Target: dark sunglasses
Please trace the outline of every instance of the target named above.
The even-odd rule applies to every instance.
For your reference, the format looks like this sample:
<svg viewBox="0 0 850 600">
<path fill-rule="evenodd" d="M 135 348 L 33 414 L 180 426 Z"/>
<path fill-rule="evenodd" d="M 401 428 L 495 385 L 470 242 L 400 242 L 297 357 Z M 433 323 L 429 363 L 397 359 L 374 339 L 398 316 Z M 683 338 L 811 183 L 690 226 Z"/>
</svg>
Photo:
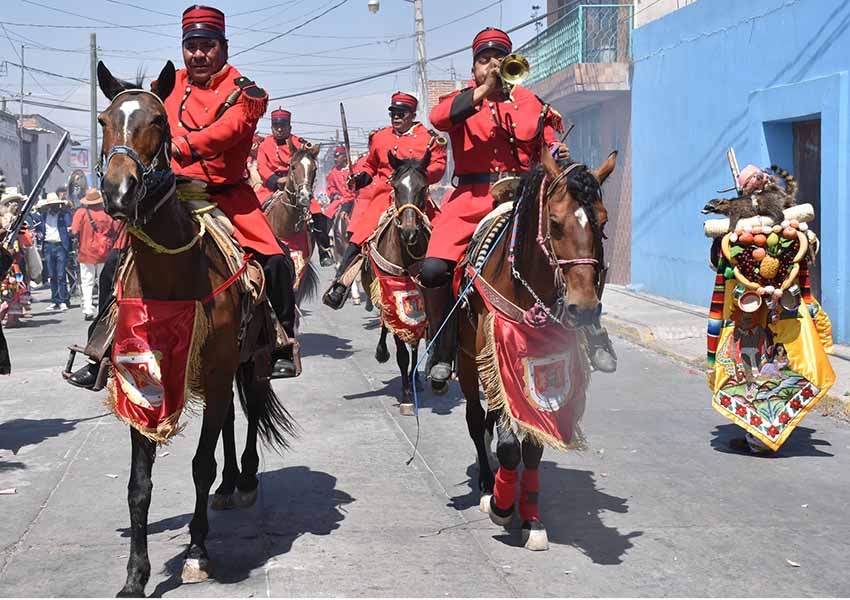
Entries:
<svg viewBox="0 0 850 600">
<path fill-rule="evenodd" d="M 389 115 L 392 117 L 398 117 L 403 118 L 411 112 L 399 109 L 389 109 Z"/>
</svg>

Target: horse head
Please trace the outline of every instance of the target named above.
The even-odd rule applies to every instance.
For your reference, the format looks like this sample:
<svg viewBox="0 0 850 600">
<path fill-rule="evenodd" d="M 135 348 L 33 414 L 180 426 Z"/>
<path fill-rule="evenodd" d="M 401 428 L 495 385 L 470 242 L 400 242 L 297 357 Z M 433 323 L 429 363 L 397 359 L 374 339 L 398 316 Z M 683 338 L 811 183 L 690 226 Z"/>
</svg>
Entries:
<svg viewBox="0 0 850 600">
<path fill-rule="evenodd" d="M 594 170 L 577 163 L 558 164 L 548 151 L 543 150 L 541 162 L 545 177 L 540 198 L 540 210 L 538 240 L 559 274 L 565 282 L 566 315 L 571 323 L 578 326 L 598 324 L 601 308 L 600 296 L 604 278 L 603 229 L 608 217 L 602 200 L 601 185 L 615 168 L 617 152 L 613 152 L 601 166 Z"/>
<path fill-rule="evenodd" d="M 318 163 L 317 159 L 321 146 L 310 144 L 296 150 L 290 135 L 288 142 L 291 154 L 290 169 L 287 184 L 287 193 L 296 206 L 304 211 L 308 210 L 313 197 L 313 190 L 318 168 Z"/>
<path fill-rule="evenodd" d="M 400 236 L 403 243 L 409 246 L 415 244 L 421 227 L 424 222 L 423 217 L 427 200 L 428 187 L 427 174 L 427 168 L 430 164 L 431 154 L 430 148 L 425 153 L 422 159 L 400 159 L 392 151 L 388 151 L 388 160 L 393 169 L 391 180 L 393 191 L 395 207 L 397 212 L 396 223 L 400 230 Z"/>
<path fill-rule="evenodd" d="M 173 90 L 175 83 L 175 68 L 170 60 L 161 71 L 152 92 L 141 89 L 141 82 L 131 83 L 116 79 L 102 62 L 98 62 L 97 75 L 100 88 L 111 104 L 97 117 L 103 132 L 101 155 L 97 171 L 101 181 L 101 188 L 106 211 L 115 218 L 126 220 L 135 225 L 145 223 L 160 205 L 156 202 L 162 200 L 156 192 L 173 176 L 170 167 L 170 144 L 171 138 L 164 101 Z"/>
</svg>

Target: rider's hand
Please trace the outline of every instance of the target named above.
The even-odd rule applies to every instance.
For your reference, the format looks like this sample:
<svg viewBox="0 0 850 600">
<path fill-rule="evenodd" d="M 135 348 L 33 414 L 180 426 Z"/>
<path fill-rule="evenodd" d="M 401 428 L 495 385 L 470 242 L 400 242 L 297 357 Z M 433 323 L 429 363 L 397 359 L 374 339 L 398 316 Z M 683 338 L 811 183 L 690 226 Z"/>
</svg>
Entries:
<svg viewBox="0 0 850 600">
<path fill-rule="evenodd" d="M 362 188 L 368 185 L 372 182 L 372 177 L 367 173 L 362 171 L 351 175 L 348 179 L 348 184 L 350 189 L 357 190 Z"/>
<path fill-rule="evenodd" d="M 563 160 L 569 160 L 571 155 L 570 156 L 570 151 L 568 146 L 564 143 L 560 143 L 557 147 L 557 158 Z"/>
<path fill-rule="evenodd" d="M 276 185 L 277 189 L 281 191 L 285 189 L 288 179 L 287 177 L 280 177 L 277 182 Z"/>
</svg>

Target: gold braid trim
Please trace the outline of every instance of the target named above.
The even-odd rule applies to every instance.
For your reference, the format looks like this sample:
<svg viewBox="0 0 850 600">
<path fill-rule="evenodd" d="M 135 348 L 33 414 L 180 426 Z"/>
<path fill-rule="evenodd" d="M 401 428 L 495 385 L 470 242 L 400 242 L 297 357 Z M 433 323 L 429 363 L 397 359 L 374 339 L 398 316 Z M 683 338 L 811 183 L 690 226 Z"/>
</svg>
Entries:
<svg viewBox="0 0 850 600">
<path fill-rule="evenodd" d="M 177 248 L 168 248 L 156 242 L 146 233 L 141 228 L 133 227 L 127 227 L 127 230 L 135 237 L 140 240 L 157 253 L 172 255 L 180 254 L 189 250 L 203 237 L 206 231 L 205 225 L 203 221 L 199 221 L 199 229 L 198 233 L 191 241 L 184 245 Z"/>
</svg>

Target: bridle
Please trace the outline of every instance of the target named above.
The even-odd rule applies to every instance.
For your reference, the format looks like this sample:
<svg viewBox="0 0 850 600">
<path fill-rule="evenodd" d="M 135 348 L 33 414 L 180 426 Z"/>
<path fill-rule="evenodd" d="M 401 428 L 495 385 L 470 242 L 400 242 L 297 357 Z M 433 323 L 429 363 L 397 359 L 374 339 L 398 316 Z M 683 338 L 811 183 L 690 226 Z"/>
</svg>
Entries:
<svg viewBox="0 0 850 600">
<path fill-rule="evenodd" d="M 102 152 L 95 172 L 100 182 L 112 159 L 117 155 L 127 156 L 135 164 L 138 180 L 141 184 L 135 189 L 134 200 L 135 215 L 128 223 L 131 227 L 139 228 L 146 224 L 168 199 L 176 186 L 176 180 L 173 172 L 170 167 L 171 158 L 170 145 L 171 135 L 166 116 L 165 124 L 157 150 L 150 164 L 146 166 L 133 148 L 125 144 L 112 146 L 106 154 Z M 122 95 L 129 94 L 145 94 L 155 99 L 165 113 L 165 108 L 161 99 L 155 94 L 145 90 L 134 89 L 122 91 L 113 98 L 110 109 Z M 144 215 L 139 216 L 139 208 L 143 199 L 160 195 L 152 209 Z"/>
<path fill-rule="evenodd" d="M 303 194 L 307 197 L 312 197 L 313 187 L 315 180 L 315 172 L 316 170 L 315 159 L 310 159 L 314 167 L 312 178 L 308 175 L 300 185 L 300 189 L 295 187 L 292 165 L 294 161 L 290 158 L 290 169 L 287 177 L 287 181 L 283 190 L 283 194 L 278 196 L 278 201 L 290 208 L 299 211 L 298 221 L 296 223 L 296 231 L 300 231 L 306 222 L 309 211 L 309 202 L 307 206 L 300 206 L 298 203 L 298 197 L 299 193 Z"/>
<path fill-rule="evenodd" d="M 516 267 L 516 244 L 519 221 L 517 214 L 519 201 L 515 210 L 508 257 L 512 275 L 531 295 L 536 303 L 526 312 L 530 323 L 536 326 L 543 326 L 548 318 L 565 327 L 566 310 L 565 301 L 567 286 L 565 272 L 574 267 L 590 266 L 594 269 L 597 295 L 600 299 L 607 268 L 602 268 L 603 254 L 602 237 L 595 220 L 591 221 L 595 241 L 594 256 L 565 259 L 558 257 L 553 244 L 548 222 L 544 234 L 544 208 L 548 213 L 548 203 L 557 186 L 573 171 L 587 166 L 574 162 L 548 182 L 545 175 L 542 181 L 538 195 L 538 229 L 536 239 L 538 245 L 546 257 L 553 274 L 556 291 L 556 300 L 550 308 L 537 294 Z"/>
<path fill-rule="evenodd" d="M 429 218 L 422 208 L 413 203 L 408 202 L 398 207 L 395 201 L 395 189 L 392 184 L 395 173 L 389 178 L 388 182 L 391 186 L 391 190 L 390 195 L 394 212 L 393 219 L 394 225 L 398 230 L 402 229 L 401 219 L 404 212 L 411 210 L 416 214 L 416 229 L 424 232 L 429 236 L 432 230 Z M 417 256 L 412 250 L 416 244 L 416 240 L 412 243 L 405 242 L 400 235 L 399 238 L 404 246 L 409 257 L 415 261 L 423 259 L 426 255 Z M 427 194 L 428 188 L 427 183 L 423 192 L 423 196 Z"/>
</svg>

